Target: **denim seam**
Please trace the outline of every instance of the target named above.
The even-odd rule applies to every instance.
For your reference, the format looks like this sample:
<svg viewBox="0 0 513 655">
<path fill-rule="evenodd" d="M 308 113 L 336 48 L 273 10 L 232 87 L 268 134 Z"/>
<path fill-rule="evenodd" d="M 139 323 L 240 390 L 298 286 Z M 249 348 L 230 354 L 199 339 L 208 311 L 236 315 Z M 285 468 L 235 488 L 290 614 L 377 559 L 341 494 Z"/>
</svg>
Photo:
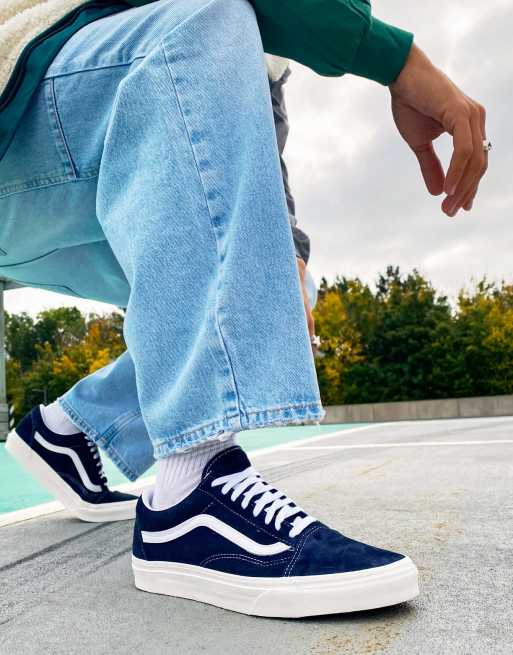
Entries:
<svg viewBox="0 0 513 655">
<path fill-rule="evenodd" d="M 72 289 L 65 285 L 60 285 L 48 283 L 43 283 L 27 280 L 16 279 L 15 281 L 23 284 L 24 286 L 33 288 L 37 289 L 48 290 L 57 289 L 64 293 L 73 297 L 83 299 L 83 297 L 78 294 Z"/>
<path fill-rule="evenodd" d="M 209 428 L 228 420 L 232 419 L 237 418 L 238 414 L 229 414 L 218 418 L 201 424 L 192 428 L 186 432 L 181 433 L 176 437 L 182 439 L 194 435 L 201 431 Z M 164 437 L 155 443 L 159 444 L 166 443 L 170 440 L 168 437 Z"/>
<path fill-rule="evenodd" d="M 163 38 L 161 42 L 164 47 L 164 39 L 171 38 L 172 41 L 174 37 L 174 32 L 185 26 L 194 20 L 200 15 L 205 12 L 209 9 L 211 5 L 215 4 L 220 0 L 211 0 L 207 4 L 199 8 L 190 15 L 186 17 L 172 28 L 172 30 Z"/>
<path fill-rule="evenodd" d="M 31 190 L 37 190 L 75 181 L 75 179 L 69 177 L 69 174 L 63 176 L 62 171 L 55 171 L 55 174 L 48 173 L 43 176 L 37 177 L 25 182 L 12 183 L 4 187 L 0 188 L 0 199 Z"/>
<path fill-rule="evenodd" d="M 192 156 L 204 196 L 205 205 L 216 246 L 217 257 L 220 265 L 222 264 L 221 253 L 219 243 L 214 224 L 204 180 L 200 168 L 196 155 L 195 149 L 191 137 L 189 126 L 184 113 L 182 104 L 170 63 L 166 53 L 166 49 L 163 39 L 161 45 L 164 58 L 172 86 L 176 97 L 177 103 L 189 143 Z M 240 394 L 237 385 L 232 361 L 229 354 L 219 319 L 219 284 L 216 289 L 216 299 L 215 318 L 220 341 L 230 370 L 232 387 L 235 394 L 240 423 L 242 428 L 241 416 L 243 413 L 241 406 Z M 202 11 L 215 2 L 217 0 L 212 0 Z M 189 20 L 194 17 L 194 15 L 187 20 Z"/>
<path fill-rule="evenodd" d="M 214 439 L 224 432 L 229 431 L 235 431 L 232 426 L 226 425 L 222 428 L 223 418 L 206 424 L 201 428 L 183 434 L 179 434 L 172 437 L 163 437 L 157 441 L 152 440 L 155 451 L 160 450 L 162 454 L 157 455 L 158 458 L 162 457 L 166 457 L 170 454 L 182 451 L 195 445 L 209 440 Z M 324 416 L 320 403 L 312 405 L 320 410 L 314 415 L 300 416 L 302 415 L 288 416 L 284 416 L 282 413 L 288 410 L 309 410 L 304 406 L 289 405 L 281 410 L 269 410 L 274 416 L 264 416 L 261 421 L 258 421 L 253 425 L 248 424 L 245 429 L 253 429 L 275 425 L 290 425 L 319 420 Z M 186 439 L 186 443 L 177 447 L 172 447 L 173 444 L 182 444 L 184 436 L 190 435 L 194 435 L 192 438 Z M 205 432 L 210 428 L 216 431 L 215 433 L 204 437 L 200 432 Z M 252 413 L 252 415 L 259 414 L 267 414 L 268 410 L 264 409 Z M 227 416 L 224 421 L 230 420 Z"/>
<path fill-rule="evenodd" d="M 109 457 L 128 478 L 134 480 L 139 476 L 127 463 L 121 456 L 118 450 L 110 446 L 113 436 L 107 444 L 103 440 L 103 436 L 94 428 L 79 414 L 72 408 L 66 400 L 59 398 L 59 403 L 74 423 L 95 443 L 96 443 L 106 451 Z"/>
<path fill-rule="evenodd" d="M 39 177 L 33 178 L 28 181 L 22 181 L 11 183 L 0 188 L 0 199 L 14 195 L 31 191 L 36 191 L 40 189 L 66 184 L 70 184 L 83 181 L 87 181 L 98 177 L 99 168 L 85 170 L 84 175 L 79 175 L 75 178 L 68 175 L 63 176 L 60 171 L 51 172 Z"/>
<path fill-rule="evenodd" d="M 25 260 L 11 264 L 4 265 L 2 268 L 5 269 L 18 266 L 36 263 L 46 258 L 47 257 L 56 253 L 61 249 L 59 248 L 55 248 L 41 255 Z"/>
<path fill-rule="evenodd" d="M 103 433 L 102 438 L 107 445 L 120 434 L 129 425 L 135 420 L 141 417 L 141 410 L 132 410 L 123 414 Z"/>
<path fill-rule="evenodd" d="M 203 431 L 208 430 L 209 426 L 214 432 L 205 436 L 197 433 L 188 433 L 195 435 L 184 440 L 180 434 L 170 438 L 163 438 L 158 441 L 152 441 L 155 451 L 166 451 L 167 454 L 161 456 L 166 458 L 170 454 L 181 453 L 186 452 L 195 446 L 209 442 L 217 439 L 226 432 L 230 432 L 235 433 L 235 428 L 239 425 L 229 425 L 229 420 L 225 421 L 221 420 L 206 426 Z M 235 419 L 239 419 L 239 415 L 235 415 Z M 224 427 L 220 428 L 223 423 Z M 171 441 L 171 448 L 169 447 Z"/>
<path fill-rule="evenodd" d="M 97 442 L 102 445 L 107 445 L 133 421 L 141 416 L 141 410 L 132 410 L 123 414 L 113 423 L 106 430 L 101 433 L 90 425 L 87 421 L 72 408 L 66 400 L 60 397 L 59 402 L 66 410 L 68 414 L 72 414 L 74 419 L 80 422 L 79 427 L 85 426 L 87 429 L 87 434 Z"/>
<path fill-rule="evenodd" d="M 64 410 L 70 417 L 73 423 L 74 423 L 84 431 L 93 441 L 97 442 L 101 437 L 100 433 L 96 429 L 92 427 L 86 419 L 85 419 L 72 408 L 67 401 L 62 398 L 59 398 L 58 401 L 61 406 Z"/>
<path fill-rule="evenodd" d="M 100 168 L 99 166 L 96 166 L 98 167 L 85 169 L 82 174 L 78 173 L 77 174 L 77 181 L 87 180 L 96 178 L 99 176 L 99 172 Z"/>
<path fill-rule="evenodd" d="M 130 66 L 137 61 L 145 59 L 149 53 L 144 53 L 146 54 L 136 56 L 130 61 L 88 67 L 81 69 L 69 71 L 65 71 L 53 73 L 50 71 L 44 79 L 47 80 L 52 80 L 64 77 L 68 77 L 77 74 L 99 71 L 100 70 L 107 70 L 111 68 L 129 67 Z"/>
<path fill-rule="evenodd" d="M 53 81 L 48 81 L 44 83 L 44 91 L 49 127 L 52 133 L 54 145 L 58 152 L 64 172 L 63 176 L 67 179 L 70 180 L 74 178 L 74 170 L 69 159 L 66 146 L 63 144 L 62 135 L 59 128 L 59 121 L 55 109 L 53 90 Z"/>
<path fill-rule="evenodd" d="M 110 459 L 115 463 L 118 468 L 129 480 L 134 481 L 141 475 L 134 471 L 119 453 L 120 452 L 109 446 L 105 446 L 104 449 Z"/>
<path fill-rule="evenodd" d="M 77 179 L 77 170 L 70 151 L 69 145 L 66 139 L 60 115 L 57 106 L 54 80 L 52 79 L 48 81 L 50 88 L 50 93 L 49 102 L 51 102 L 54 115 L 55 125 L 54 127 L 62 140 L 61 144 L 68 160 L 68 164 L 70 167 L 73 175 L 73 179 Z"/>
<path fill-rule="evenodd" d="M 251 415 L 259 414 L 263 412 L 276 411 L 282 411 L 290 409 L 296 409 L 312 407 L 319 407 L 321 402 L 315 401 L 311 402 L 301 403 L 295 403 L 283 406 L 275 406 L 267 407 L 264 409 L 256 409 L 248 410 L 246 414 Z"/>
</svg>

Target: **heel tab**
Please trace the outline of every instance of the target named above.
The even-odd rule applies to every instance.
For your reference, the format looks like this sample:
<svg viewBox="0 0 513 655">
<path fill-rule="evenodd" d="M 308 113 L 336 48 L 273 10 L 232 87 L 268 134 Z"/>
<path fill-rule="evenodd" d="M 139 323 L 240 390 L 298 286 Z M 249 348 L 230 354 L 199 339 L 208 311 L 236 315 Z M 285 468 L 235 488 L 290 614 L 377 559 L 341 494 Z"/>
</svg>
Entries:
<svg viewBox="0 0 513 655">
<path fill-rule="evenodd" d="M 142 538 L 140 523 L 138 517 L 138 510 L 142 501 L 140 497 L 136 507 L 136 517 L 134 525 L 134 529 L 132 547 L 132 552 L 134 556 L 140 559 L 147 559 Z"/>
</svg>

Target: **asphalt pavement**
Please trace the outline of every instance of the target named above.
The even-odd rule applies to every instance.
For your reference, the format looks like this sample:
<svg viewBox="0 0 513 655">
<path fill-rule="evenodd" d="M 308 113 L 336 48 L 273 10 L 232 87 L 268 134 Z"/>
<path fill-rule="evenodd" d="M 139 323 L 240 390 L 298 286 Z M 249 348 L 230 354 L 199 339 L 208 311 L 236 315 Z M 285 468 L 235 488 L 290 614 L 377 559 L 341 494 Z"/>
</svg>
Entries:
<svg viewBox="0 0 513 655">
<path fill-rule="evenodd" d="M 421 595 L 414 602 L 386 609 L 345 615 L 296 620 L 272 620 L 244 616 L 194 602 L 144 593 L 134 589 L 130 567 L 131 522 L 98 525 L 81 523 L 62 512 L 0 528 L 0 655 L 125 655 L 130 654 L 229 655 L 376 655 L 512 655 L 513 645 L 513 418 L 394 423 L 374 425 L 283 445 L 277 449 L 261 451 L 254 456 L 254 464 L 311 513 L 349 536 L 408 554 L 420 569 Z"/>
</svg>

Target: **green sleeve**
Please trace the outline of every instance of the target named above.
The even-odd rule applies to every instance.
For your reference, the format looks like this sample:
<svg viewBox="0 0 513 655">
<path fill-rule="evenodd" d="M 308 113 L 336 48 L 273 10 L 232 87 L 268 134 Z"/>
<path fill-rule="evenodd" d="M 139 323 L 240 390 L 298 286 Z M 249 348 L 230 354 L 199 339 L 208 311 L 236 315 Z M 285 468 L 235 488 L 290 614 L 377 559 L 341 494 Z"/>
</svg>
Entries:
<svg viewBox="0 0 513 655">
<path fill-rule="evenodd" d="M 326 76 L 339 76 L 349 72 L 387 85 L 395 81 L 407 58 L 413 41 L 413 35 L 376 19 L 372 17 L 370 3 L 366 0 L 251 0 L 256 12 L 264 45 L 266 52 L 293 59 Z"/>
<path fill-rule="evenodd" d="M 368 78 L 387 85 L 395 81 L 407 58 L 413 41 L 413 35 L 372 17 L 370 0 L 249 0 L 255 9 L 264 46 L 266 52 L 295 60 L 326 76 L 339 76 L 349 73 Z M 136 6 L 146 4 L 155 0 L 124 0 L 130 5 Z"/>
</svg>

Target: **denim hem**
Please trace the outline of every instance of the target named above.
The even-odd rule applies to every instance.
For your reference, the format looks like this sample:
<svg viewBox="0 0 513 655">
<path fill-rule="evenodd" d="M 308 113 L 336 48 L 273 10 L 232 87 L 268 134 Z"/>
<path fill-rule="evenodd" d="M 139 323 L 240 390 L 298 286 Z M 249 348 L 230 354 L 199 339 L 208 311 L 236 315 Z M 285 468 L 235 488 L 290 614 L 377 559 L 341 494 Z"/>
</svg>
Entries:
<svg viewBox="0 0 513 655">
<path fill-rule="evenodd" d="M 187 433 L 166 438 L 154 443 L 154 453 L 156 459 L 162 459 L 176 453 L 185 451 L 209 440 L 216 439 L 226 432 L 237 432 L 268 427 L 272 427 L 320 422 L 325 417 L 325 412 L 319 402 L 288 405 L 280 408 L 254 410 L 246 414 L 243 421 L 238 414 L 215 421 Z"/>
<path fill-rule="evenodd" d="M 78 427 L 97 445 L 102 448 L 121 473 L 131 481 L 137 480 L 140 475 L 132 469 L 120 455 L 118 450 L 111 446 L 112 439 L 121 432 L 127 424 L 140 415 L 140 412 L 132 412 L 123 420 L 110 427 L 105 433 L 101 434 L 95 429 L 72 408 L 64 398 L 59 398 L 58 402 L 73 423 Z"/>
<path fill-rule="evenodd" d="M 153 443 L 155 459 L 163 459 L 175 453 L 186 451 L 202 443 L 218 438 L 225 433 L 272 427 L 318 423 L 324 418 L 325 413 L 320 402 L 313 402 L 287 405 L 282 407 L 277 407 L 257 409 L 246 412 L 243 416 L 236 414 L 214 421 L 182 434 L 162 439 Z M 140 412 L 131 412 L 113 425 L 105 432 L 101 434 L 74 410 L 64 398 L 59 398 L 58 402 L 74 424 L 78 427 L 96 444 L 103 450 L 119 470 L 132 482 L 141 476 L 121 456 L 119 452 L 112 444 L 114 440 L 130 422 L 139 416 Z"/>
</svg>

